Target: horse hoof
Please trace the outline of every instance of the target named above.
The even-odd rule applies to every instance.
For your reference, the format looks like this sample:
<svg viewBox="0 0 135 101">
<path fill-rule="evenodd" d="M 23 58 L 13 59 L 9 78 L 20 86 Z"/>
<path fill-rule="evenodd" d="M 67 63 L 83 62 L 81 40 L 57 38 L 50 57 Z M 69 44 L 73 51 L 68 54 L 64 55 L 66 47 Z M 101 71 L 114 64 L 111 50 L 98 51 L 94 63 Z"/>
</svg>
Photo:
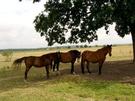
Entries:
<svg viewBox="0 0 135 101">
<path fill-rule="evenodd" d="M 83 71 L 82 74 L 85 74 Z"/>
<path fill-rule="evenodd" d="M 86 75 L 90 75 L 90 73 L 85 73 Z"/>
<path fill-rule="evenodd" d="M 71 74 L 76 75 L 76 73 L 74 72 Z"/>
<path fill-rule="evenodd" d="M 91 74 L 91 72 L 89 72 L 87 73 Z"/>
<path fill-rule="evenodd" d="M 56 75 L 60 75 L 60 71 L 57 71 Z"/>
<path fill-rule="evenodd" d="M 25 83 L 29 83 L 28 82 L 25 78 L 24 81 Z"/>
</svg>

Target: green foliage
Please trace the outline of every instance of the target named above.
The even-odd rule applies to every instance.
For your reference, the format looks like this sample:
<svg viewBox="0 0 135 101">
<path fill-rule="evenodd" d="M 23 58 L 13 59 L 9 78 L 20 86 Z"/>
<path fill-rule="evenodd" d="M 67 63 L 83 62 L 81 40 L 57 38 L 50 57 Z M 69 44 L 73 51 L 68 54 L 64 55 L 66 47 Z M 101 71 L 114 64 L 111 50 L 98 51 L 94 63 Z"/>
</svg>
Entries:
<svg viewBox="0 0 135 101">
<path fill-rule="evenodd" d="M 113 21 L 116 22 L 116 28 L 115 28 L 118 33 L 121 37 L 124 37 L 125 34 L 129 34 L 130 32 L 133 33 L 134 31 L 133 32 L 135 25 L 135 11 L 134 13 L 135 9 L 135 1 L 133 0 L 122 0 L 124 1 L 120 0 L 116 0 L 116 2 L 113 2 L 112 5 L 114 9 L 113 14 Z"/>
<path fill-rule="evenodd" d="M 11 61 L 13 55 L 13 51 L 9 50 L 5 50 L 1 52 L 1 55 L 5 57 L 5 61 L 7 62 Z"/>
<path fill-rule="evenodd" d="M 125 34 L 128 34 L 134 29 L 135 25 L 135 1 L 133 0 L 49 0 L 45 5 L 45 10 L 40 13 L 36 18 L 34 22 L 36 31 L 41 33 L 41 36 L 45 35 L 46 40 L 48 41 L 48 45 L 52 45 L 55 43 L 59 43 L 61 44 L 69 42 L 69 43 L 88 42 L 92 42 L 93 40 L 97 40 L 96 30 L 104 26 L 107 33 L 108 33 L 108 26 L 114 22 L 116 23 L 116 30 L 120 36 L 124 37 Z M 66 34 L 67 34 L 70 33 L 68 39 L 65 38 Z"/>
<path fill-rule="evenodd" d="M 108 27 L 111 23 L 116 23 L 115 29 L 121 37 L 123 37 L 127 34 L 131 33 L 133 44 L 133 50 L 134 54 L 133 59 L 134 57 L 133 62 L 135 62 L 135 0 L 48 0 L 48 2 L 44 5 L 45 9 L 35 18 L 34 22 L 36 31 L 40 33 L 42 37 L 44 35 L 47 41 L 50 46 L 54 44 L 55 43 L 63 44 L 64 43 L 68 43 L 91 42 L 98 39 L 98 37 L 96 34 L 96 32 L 99 28 L 104 27 L 107 33 L 109 32 Z M 36 2 L 41 0 L 33 0 L 33 2 Z"/>
<path fill-rule="evenodd" d="M 87 48 L 89 46 L 85 44 L 84 47 Z"/>
</svg>

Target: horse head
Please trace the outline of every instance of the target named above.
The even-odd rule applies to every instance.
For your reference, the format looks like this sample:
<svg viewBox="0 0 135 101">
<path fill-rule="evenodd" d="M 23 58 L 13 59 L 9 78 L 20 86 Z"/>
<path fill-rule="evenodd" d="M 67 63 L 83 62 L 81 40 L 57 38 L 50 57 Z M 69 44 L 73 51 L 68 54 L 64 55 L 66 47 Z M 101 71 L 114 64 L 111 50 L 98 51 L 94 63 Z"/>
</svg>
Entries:
<svg viewBox="0 0 135 101">
<path fill-rule="evenodd" d="M 109 54 L 110 57 L 112 54 L 112 45 L 107 45 L 107 50 Z"/>
<path fill-rule="evenodd" d="M 71 50 L 69 51 L 71 54 L 73 59 L 74 57 L 76 59 L 77 57 L 78 62 L 81 56 L 81 52 L 77 50 Z"/>
</svg>

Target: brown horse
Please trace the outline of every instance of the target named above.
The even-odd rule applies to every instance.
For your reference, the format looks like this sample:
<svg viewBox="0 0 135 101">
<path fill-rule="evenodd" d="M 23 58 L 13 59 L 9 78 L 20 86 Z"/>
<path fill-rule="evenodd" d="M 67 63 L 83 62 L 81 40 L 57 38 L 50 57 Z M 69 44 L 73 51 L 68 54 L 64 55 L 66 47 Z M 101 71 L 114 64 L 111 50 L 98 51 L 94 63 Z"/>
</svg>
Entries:
<svg viewBox="0 0 135 101">
<path fill-rule="evenodd" d="M 101 72 L 102 66 L 106 58 L 106 56 L 109 52 L 109 56 L 111 56 L 112 46 L 113 45 L 108 45 L 104 47 L 100 49 L 99 49 L 96 51 L 85 51 L 82 53 L 81 66 L 82 72 L 84 75 L 84 65 L 86 61 L 87 63 L 87 69 L 89 73 L 91 73 L 89 69 L 89 64 L 90 62 L 95 63 L 99 63 L 99 73 L 98 73 L 100 76 Z"/>
<path fill-rule="evenodd" d="M 54 63 L 53 71 L 55 71 L 55 65 L 57 65 L 57 71 L 59 71 L 59 64 L 60 62 L 65 63 L 71 63 L 71 74 L 74 74 L 74 64 L 77 58 L 78 59 L 79 59 L 81 54 L 82 53 L 77 50 L 71 50 L 67 52 L 61 52 L 59 53 L 60 57 L 60 58 L 59 62 Z"/>
<path fill-rule="evenodd" d="M 20 58 L 15 60 L 13 64 L 14 65 L 18 67 L 16 68 L 20 67 L 20 66 L 22 62 L 23 61 L 24 61 L 26 68 L 25 73 L 25 77 L 24 78 L 26 81 L 28 72 L 32 66 L 34 66 L 38 68 L 40 68 L 44 66 L 45 66 L 46 71 L 47 79 L 49 78 L 49 66 L 52 66 L 52 62 L 55 61 L 57 62 L 59 59 L 59 57 L 57 56 L 59 56 L 57 52 L 55 53 L 50 53 L 40 56 L 29 56 Z"/>
</svg>

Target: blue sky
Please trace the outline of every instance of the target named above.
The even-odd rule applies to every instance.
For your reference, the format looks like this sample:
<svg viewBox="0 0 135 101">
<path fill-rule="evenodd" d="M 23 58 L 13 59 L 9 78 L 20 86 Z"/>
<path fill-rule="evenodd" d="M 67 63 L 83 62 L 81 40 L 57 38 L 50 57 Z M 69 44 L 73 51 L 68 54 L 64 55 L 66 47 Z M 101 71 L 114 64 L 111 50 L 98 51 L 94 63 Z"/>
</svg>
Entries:
<svg viewBox="0 0 135 101">
<path fill-rule="evenodd" d="M 21 2 L 18 1 L 20 0 L 1 0 L 0 3 L 0 49 L 19 48 L 38 48 L 45 47 L 47 46 L 47 42 L 46 42 L 44 37 L 40 37 L 40 34 L 35 31 L 33 21 L 35 17 L 39 13 L 43 10 L 43 5 L 45 1 L 46 0 L 41 0 L 42 2 L 37 3 L 33 4 L 31 0 L 24 0 Z M 115 31 L 114 30 L 114 26 L 113 24 L 110 28 L 110 32 L 107 36 L 104 31 L 103 28 L 98 30 L 97 33 L 99 37 L 98 36 L 98 41 L 93 41 L 95 42 L 90 43 L 90 45 L 94 45 L 118 44 L 122 44 L 131 43 L 131 37 L 132 36 L 128 35 L 123 38 L 119 37 Z"/>
</svg>

